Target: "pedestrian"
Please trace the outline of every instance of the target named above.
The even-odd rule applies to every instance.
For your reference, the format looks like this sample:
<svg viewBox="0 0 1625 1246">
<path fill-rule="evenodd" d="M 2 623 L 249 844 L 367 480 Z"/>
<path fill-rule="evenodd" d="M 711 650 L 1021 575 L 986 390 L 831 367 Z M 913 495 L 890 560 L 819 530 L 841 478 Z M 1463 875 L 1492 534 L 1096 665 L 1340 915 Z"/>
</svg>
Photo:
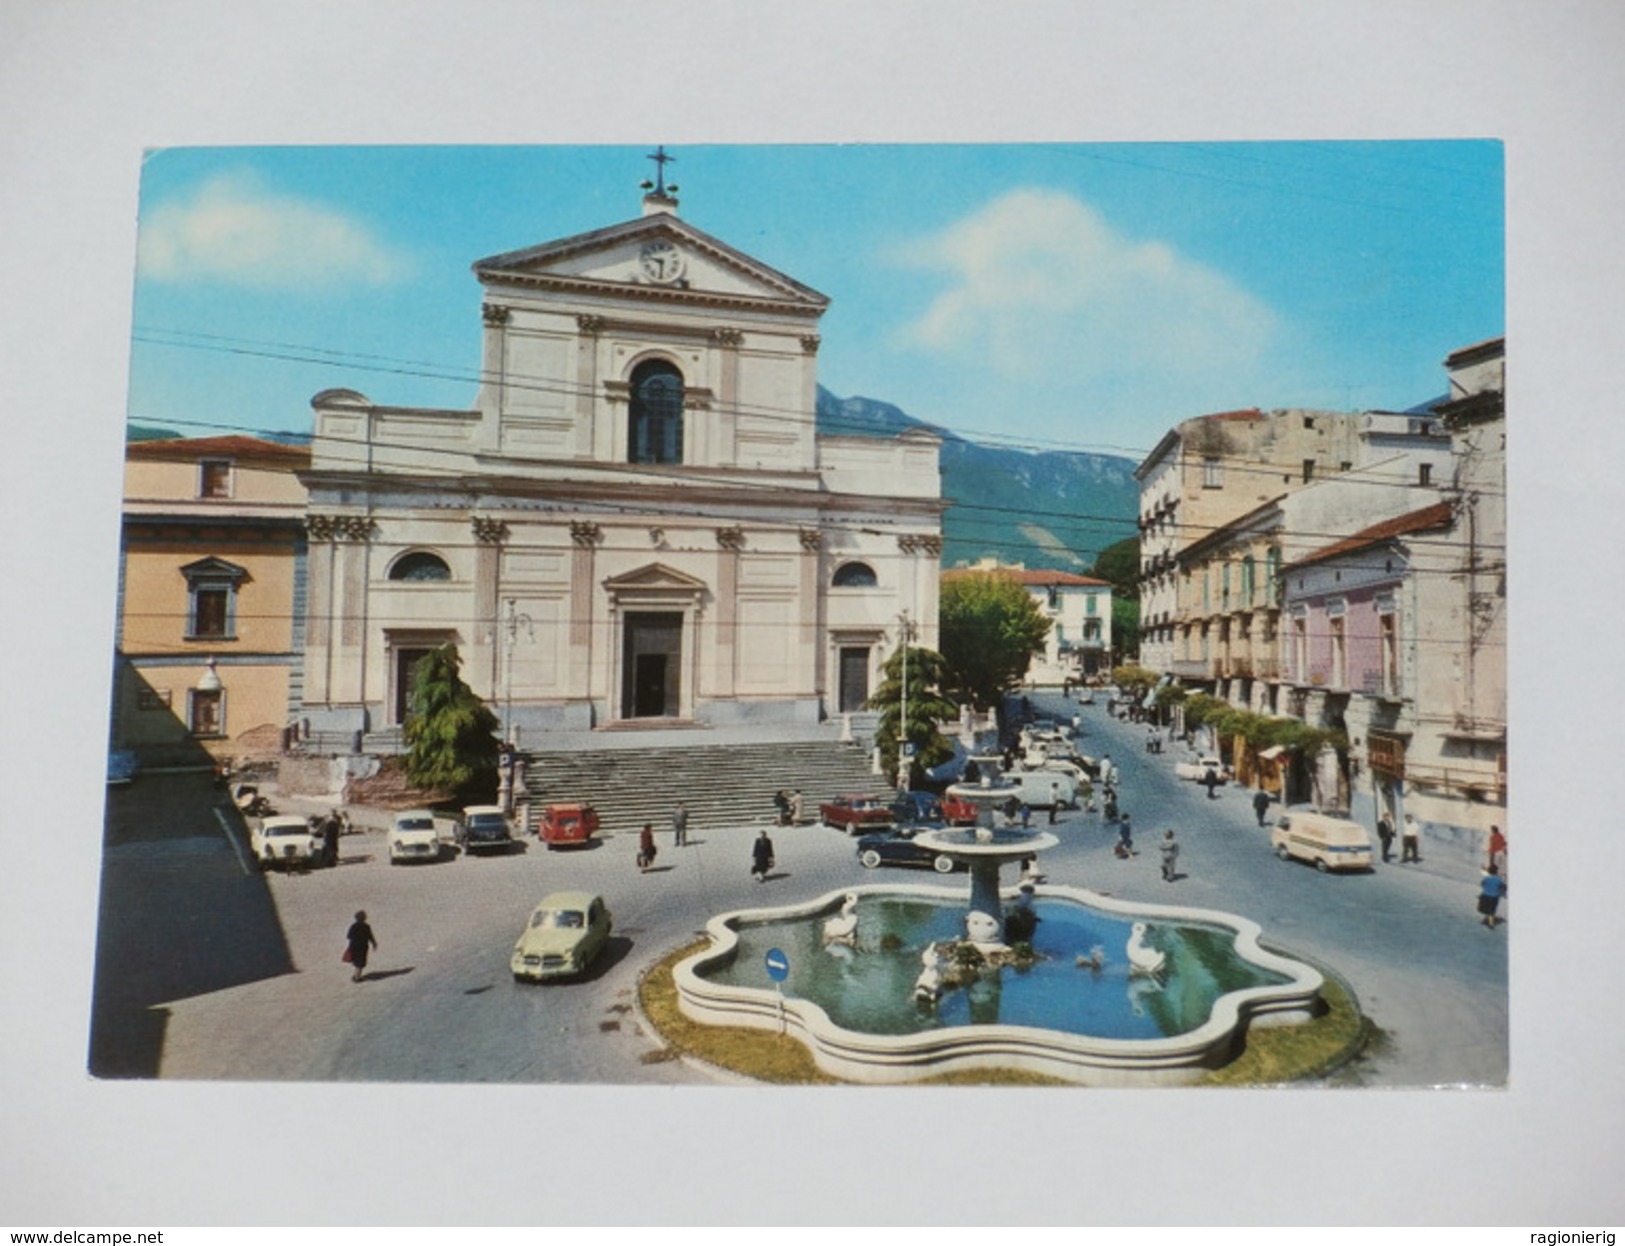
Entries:
<svg viewBox="0 0 1625 1246">
<path fill-rule="evenodd" d="M 1402 848 L 1401 863 L 1413 862 L 1420 863 L 1419 848 L 1420 827 L 1414 816 L 1408 812 L 1403 815 L 1402 836 Z"/>
<path fill-rule="evenodd" d="M 1254 794 L 1253 803 L 1259 827 L 1262 828 L 1266 825 L 1267 813 L 1270 803 L 1270 794 L 1265 790 L 1261 788 Z"/>
<path fill-rule="evenodd" d="M 1505 882 L 1496 866 L 1491 865 L 1485 873 L 1481 885 L 1477 908 L 1483 924 L 1493 929 L 1498 924 L 1497 910 L 1500 900 L 1505 892 Z"/>
<path fill-rule="evenodd" d="M 1072 732 L 1074 739 L 1081 737 L 1081 714 L 1073 713 L 1071 720 Z"/>
<path fill-rule="evenodd" d="M 798 789 L 791 791 L 790 800 L 790 817 L 792 825 L 799 825 L 803 822 L 804 810 L 804 798 L 802 792 Z"/>
<path fill-rule="evenodd" d="M 768 873 L 776 864 L 773 844 L 766 830 L 762 830 L 752 847 L 752 873 L 759 883 L 765 881 Z"/>
<path fill-rule="evenodd" d="M 1128 813 L 1124 811 L 1118 822 L 1119 843 L 1118 848 L 1118 855 L 1125 858 L 1136 854 L 1133 845 L 1130 817 Z"/>
<path fill-rule="evenodd" d="M 672 815 L 672 827 L 674 835 L 674 846 L 687 846 L 688 811 L 684 802 L 679 801 L 675 810 Z"/>
<path fill-rule="evenodd" d="M 357 911 L 353 922 L 347 932 L 346 938 L 347 946 L 343 959 L 353 966 L 352 981 L 359 982 L 363 978 L 370 951 L 377 948 L 377 941 L 367 919 L 366 911 Z"/>
<path fill-rule="evenodd" d="M 1504 881 L 1506 874 L 1506 864 L 1507 842 L 1505 837 L 1498 826 L 1492 825 L 1490 829 L 1487 865 L 1496 869 Z"/>
<path fill-rule="evenodd" d="M 1105 787 L 1115 787 L 1118 779 L 1117 771 L 1108 754 L 1102 754 L 1098 768 L 1099 777 Z"/>
<path fill-rule="evenodd" d="M 967 763 L 964 769 L 961 781 L 967 785 L 974 785 L 979 784 L 981 777 L 981 769 L 975 759 L 971 758 Z"/>
<path fill-rule="evenodd" d="M 1202 782 L 1206 785 L 1208 800 L 1216 799 L 1216 789 L 1220 782 L 1219 776 L 1216 768 L 1210 766 L 1205 771 Z"/>
<path fill-rule="evenodd" d="M 789 801 L 787 792 L 781 789 L 775 793 L 774 802 L 776 812 L 775 819 L 776 825 L 785 826 L 789 813 Z"/>
<path fill-rule="evenodd" d="M 1390 816 L 1385 811 L 1379 818 L 1377 824 L 1377 832 L 1381 847 L 1381 860 L 1385 863 L 1390 863 L 1392 843 L 1395 837 L 1395 830 L 1393 822 Z"/>
<path fill-rule="evenodd" d="M 1051 826 L 1056 823 L 1057 811 L 1061 802 L 1060 790 L 1058 780 L 1051 780 L 1049 794 L 1050 799 L 1048 811 L 1048 822 Z"/>
<path fill-rule="evenodd" d="M 1174 829 L 1168 829 L 1160 846 L 1162 879 L 1169 882 L 1175 881 L 1177 859 L 1179 852 L 1179 846 L 1176 840 Z"/>
<path fill-rule="evenodd" d="M 1115 790 L 1107 786 L 1105 790 L 1104 805 L 1104 816 L 1106 821 L 1111 822 L 1117 821 L 1119 817 L 1119 807 Z"/>
<path fill-rule="evenodd" d="M 1030 806 L 1025 802 L 1020 803 L 1020 820 L 1022 829 L 1029 829 L 1030 825 L 1031 811 Z"/>
<path fill-rule="evenodd" d="M 640 871 L 645 872 L 651 867 L 655 859 L 657 851 L 651 822 L 646 822 L 641 829 L 639 840 L 639 850 L 637 856 L 637 863 Z"/>
</svg>

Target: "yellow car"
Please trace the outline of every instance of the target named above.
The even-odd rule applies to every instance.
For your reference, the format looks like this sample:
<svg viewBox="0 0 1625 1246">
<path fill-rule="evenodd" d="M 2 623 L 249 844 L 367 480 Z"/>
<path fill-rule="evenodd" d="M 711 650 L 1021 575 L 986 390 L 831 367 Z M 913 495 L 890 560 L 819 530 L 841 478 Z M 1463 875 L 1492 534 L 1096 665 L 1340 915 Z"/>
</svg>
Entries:
<svg viewBox="0 0 1625 1246">
<path fill-rule="evenodd" d="M 612 928 L 612 918 L 601 896 L 583 891 L 565 891 L 549 894 L 535 908 L 513 951 L 510 967 L 516 981 L 534 981 L 579 975 L 587 969 L 606 944 Z"/>
</svg>

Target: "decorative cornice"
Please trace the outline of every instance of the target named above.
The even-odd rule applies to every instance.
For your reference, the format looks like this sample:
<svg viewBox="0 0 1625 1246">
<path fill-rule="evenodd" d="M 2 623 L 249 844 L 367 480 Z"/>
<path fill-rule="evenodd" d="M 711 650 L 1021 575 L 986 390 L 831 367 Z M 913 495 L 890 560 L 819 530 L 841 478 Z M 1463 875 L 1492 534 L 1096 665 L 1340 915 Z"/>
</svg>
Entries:
<svg viewBox="0 0 1625 1246">
<path fill-rule="evenodd" d="M 710 332 L 710 339 L 719 346 L 736 348 L 742 344 L 744 335 L 741 330 L 731 327 L 715 327 Z"/>
<path fill-rule="evenodd" d="M 721 549 L 736 552 L 744 548 L 745 536 L 742 526 L 736 526 L 719 527 L 715 533 L 718 545 Z"/>
<path fill-rule="evenodd" d="M 930 535 L 899 534 L 896 539 L 899 550 L 906 554 L 924 553 L 936 557 L 940 557 L 944 543 L 940 536 Z"/>
<path fill-rule="evenodd" d="M 570 533 L 572 541 L 579 547 L 590 548 L 601 542 L 603 535 L 601 526 L 595 522 L 585 521 L 572 521 L 570 525 Z"/>
<path fill-rule="evenodd" d="M 803 527 L 799 532 L 799 540 L 802 548 L 809 552 L 815 552 L 822 548 L 822 534 L 819 529 Z"/>
<path fill-rule="evenodd" d="M 362 542 L 369 541 L 376 526 L 371 517 L 352 515 L 329 516 L 312 514 L 306 517 L 306 530 L 311 540 L 320 541 L 337 540 Z"/>
<path fill-rule="evenodd" d="M 489 326 L 501 326 L 508 322 L 510 314 L 510 308 L 499 304 L 485 303 L 482 307 L 482 315 L 485 324 Z"/>
<path fill-rule="evenodd" d="M 584 314 L 578 314 L 576 320 L 580 331 L 586 335 L 598 335 L 609 325 L 606 317 L 600 315 Z"/>
<path fill-rule="evenodd" d="M 505 521 L 494 518 L 475 516 L 471 518 L 472 530 L 477 541 L 486 544 L 499 544 L 506 540 L 509 534 L 508 526 Z"/>
<path fill-rule="evenodd" d="M 822 340 L 818 334 L 809 334 L 800 336 L 800 341 L 804 352 L 810 355 L 817 355 Z"/>
</svg>

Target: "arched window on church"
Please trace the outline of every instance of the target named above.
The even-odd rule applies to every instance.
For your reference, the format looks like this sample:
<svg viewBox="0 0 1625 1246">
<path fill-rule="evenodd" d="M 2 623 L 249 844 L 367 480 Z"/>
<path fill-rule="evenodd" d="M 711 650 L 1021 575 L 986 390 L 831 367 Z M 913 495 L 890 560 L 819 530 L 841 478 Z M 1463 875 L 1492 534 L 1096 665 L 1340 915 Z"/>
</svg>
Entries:
<svg viewBox="0 0 1625 1246">
<path fill-rule="evenodd" d="M 862 562 L 847 562 L 837 569 L 832 580 L 832 586 L 838 588 L 874 588 L 878 586 L 878 579 L 872 567 Z"/>
<path fill-rule="evenodd" d="M 393 581 L 448 581 L 452 578 L 448 564 L 437 555 L 426 552 L 411 552 L 397 560 L 390 568 L 388 578 Z"/>
<path fill-rule="evenodd" d="M 684 387 L 681 374 L 668 362 L 650 359 L 633 370 L 630 387 L 629 461 L 633 463 L 664 464 L 680 464 L 683 460 L 683 407 Z"/>
</svg>

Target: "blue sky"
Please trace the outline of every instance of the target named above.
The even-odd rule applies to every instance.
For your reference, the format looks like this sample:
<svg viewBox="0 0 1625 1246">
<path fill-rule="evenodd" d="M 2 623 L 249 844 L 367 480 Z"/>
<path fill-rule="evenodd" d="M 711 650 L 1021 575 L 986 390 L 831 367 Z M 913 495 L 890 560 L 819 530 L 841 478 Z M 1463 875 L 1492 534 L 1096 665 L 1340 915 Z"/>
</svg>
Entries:
<svg viewBox="0 0 1625 1246">
<path fill-rule="evenodd" d="M 667 178 L 679 186 L 684 219 L 832 297 L 821 328 L 820 381 L 838 395 L 885 399 L 920 417 L 987 441 L 1141 456 L 1180 418 L 1238 407 L 1404 408 L 1442 392 L 1445 354 L 1504 331 L 1502 147 L 1496 142 L 1452 141 L 1164 144 L 675 147 Z M 175 148 L 148 153 L 142 172 L 129 419 L 197 435 L 232 429 L 309 431 L 312 394 L 343 385 L 387 404 L 468 407 L 479 363 L 480 293 L 472 261 L 636 217 L 649 147 L 387 147 Z"/>
</svg>

